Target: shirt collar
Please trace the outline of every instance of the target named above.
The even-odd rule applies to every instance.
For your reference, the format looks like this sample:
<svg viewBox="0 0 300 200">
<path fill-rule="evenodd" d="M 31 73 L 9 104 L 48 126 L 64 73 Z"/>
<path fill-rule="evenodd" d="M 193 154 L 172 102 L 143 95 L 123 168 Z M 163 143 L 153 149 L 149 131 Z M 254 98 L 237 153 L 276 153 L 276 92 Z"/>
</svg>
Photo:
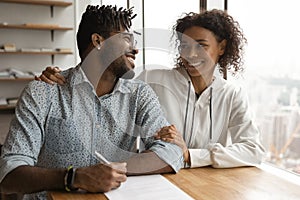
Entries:
<svg viewBox="0 0 300 200">
<path fill-rule="evenodd" d="M 77 65 L 73 70 L 72 76 L 70 78 L 70 83 L 75 86 L 84 83 L 88 83 L 93 90 L 95 91 L 92 85 L 81 68 L 80 65 Z M 120 78 L 117 82 L 111 94 L 118 92 L 125 93 L 131 93 L 131 91 L 130 87 L 132 84 L 132 80 L 127 80 Z"/>
</svg>

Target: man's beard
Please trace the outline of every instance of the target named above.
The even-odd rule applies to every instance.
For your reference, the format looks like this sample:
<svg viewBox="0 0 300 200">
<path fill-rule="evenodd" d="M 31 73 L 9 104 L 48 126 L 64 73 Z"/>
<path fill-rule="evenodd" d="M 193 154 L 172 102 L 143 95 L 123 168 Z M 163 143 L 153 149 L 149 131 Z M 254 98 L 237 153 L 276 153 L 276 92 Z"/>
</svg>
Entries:
<svg viewBox="0 0 300 200">
<path fill-rule="evenodd" d="M 126 57 L 120 56 L 122 57 L 120 57 L 114 61 L 113 62 L 110 66 L 111 69 L 113 73 L 116 77 L 117 79 L 121 78 L 126 79 L 131 79 L 135 76 L 135 72 L 129 67 L 128 66 L 129 64 Z"/>
</svg>

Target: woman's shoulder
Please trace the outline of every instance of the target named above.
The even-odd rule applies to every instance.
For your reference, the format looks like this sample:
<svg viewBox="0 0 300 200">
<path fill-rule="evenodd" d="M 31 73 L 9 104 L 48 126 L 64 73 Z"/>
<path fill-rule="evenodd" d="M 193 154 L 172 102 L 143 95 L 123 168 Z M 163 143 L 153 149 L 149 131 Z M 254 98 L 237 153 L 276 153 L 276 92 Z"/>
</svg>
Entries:
<svg viewBox="0 0 300 200">
<path fill-rule="evenodd" d="M 143 70 L 140 74 L 140 75 L 145 74 L 149 76 L 159 75 L 163 75 L 175 73 L 176 70 L 175 70 L 172 68 L 168 69 L 149 69 Z"/>
<path fill-rule="evenodd" d="M 171 68 L 173 69 L 157 69 L 145 70 L 140 73 L 137 77 L 137 79 L 147 82 L 147 83 L 152 82 L 168 82 L 178 78 L 182 76 L 175 68 Z"/>
<path fill-rule="evenodd" d="M 226 96 L 232 98 L 232 96 L 238 97 L 244 99 L 247 95 L 247 94 L 244 87 L 239 83 L 236 81 L 232 81 L 226 80 L 221 77 L 216 77 L 214 85 L 214 90 L 220 94 L 221 95 Z"/>
</svg>

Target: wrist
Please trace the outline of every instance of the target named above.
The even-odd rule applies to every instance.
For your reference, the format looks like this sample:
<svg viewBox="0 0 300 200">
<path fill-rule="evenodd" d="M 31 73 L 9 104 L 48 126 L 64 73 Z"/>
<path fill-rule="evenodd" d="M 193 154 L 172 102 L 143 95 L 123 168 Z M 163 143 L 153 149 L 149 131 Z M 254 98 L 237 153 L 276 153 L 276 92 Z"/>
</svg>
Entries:
<svg viewBox="0 0 300 200">
<path fill-rule="evenodd" d="M 69 192 L 71 191 L 75 191 L 79 189 L 78 188 L 74 186 L 74 182 L 76 174 L 76 168 L 72 168 L 74 167 L 72 165 L 68 167 L 64 178 L 64 182 L 65 190 Z"/>
<path fill-rule="evenodd" d="M 189 151 L 190 150 L 186 149 L 183 155 L 184 159 L 184 162 L 190 164 L 190 156 Z"/>
</svg>

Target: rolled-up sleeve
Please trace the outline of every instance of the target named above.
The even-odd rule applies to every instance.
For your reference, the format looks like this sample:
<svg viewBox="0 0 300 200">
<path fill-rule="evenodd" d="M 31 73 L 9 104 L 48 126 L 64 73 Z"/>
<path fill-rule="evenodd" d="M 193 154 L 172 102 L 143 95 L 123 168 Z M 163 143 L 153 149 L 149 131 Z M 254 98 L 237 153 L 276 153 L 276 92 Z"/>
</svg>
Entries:
<svg viewBox="0 0 300 200">
<path fill-rule="evenodd" d="M 34 160 L 26 156 L 12 155 L 7 157 L 1 158 L 0 163 L 0 182 L 2 182 L 2 181 L 7 174 L 16 168 L 20 166 L 27 165 L 33 166 L 34 164 Z"/>
<path fill-rule="evenodd" d="M 159 140 L 155 140 L 153 144 L 150 148 L 149 150 L 153 151 L 158 157 L 172 167 L 172 169 L 176 172 L 178 172 L 183 166 L 183 156 L 182 151 L 180 147 L 174 144 L 164 142 Z"/>
<path fill-rule="evenodd" d="M 174 144 L 165 142 L 160 140 L 154 140 L 153 135 L 161 128 L 165 126 L 169 126 L 170 124 L 166 119 L 163 113 L 157 97 L 151 87 L 145 84 L 144 87 L 141 91 L 139 95 L 140 98 L 139 101 L 140 102 L 139 107 L 140 107 L 138 117 L 139 121 L 138 124 L 140 124 L 142 128 L 141 135 L 142 140 L 145 144 L 146 149 L 150 150 L 157 154 L 157 156 L 165 162 L 172 167 L 175 172 L 178 172 L 181 167 L 182 169 L 183 163 L 183 155 L 182 151 L 180 147 Z"/>
<path fill-rule="evenodd" d="M 11 123 L 7 137 L 1 151 L 0 166 L 0 181 L 2 181 L 6 175 L 16 168 L 23 165 L 27 165 L 34 166 L 37 162 L 38 157 L 43 141 L 43 122 L 40 117 L 43 112 L 39 106 L 38 106 L 37 102 L 43 100 L 44 105 L 46 105 L 45 95 L 34 91 L 41 91 L 45 92 L 45 89 L 41 90 L 36 83 L 31 82 L 24 90 L 22 94 L 16 107 L 16 111 Z"/>
</svg>

